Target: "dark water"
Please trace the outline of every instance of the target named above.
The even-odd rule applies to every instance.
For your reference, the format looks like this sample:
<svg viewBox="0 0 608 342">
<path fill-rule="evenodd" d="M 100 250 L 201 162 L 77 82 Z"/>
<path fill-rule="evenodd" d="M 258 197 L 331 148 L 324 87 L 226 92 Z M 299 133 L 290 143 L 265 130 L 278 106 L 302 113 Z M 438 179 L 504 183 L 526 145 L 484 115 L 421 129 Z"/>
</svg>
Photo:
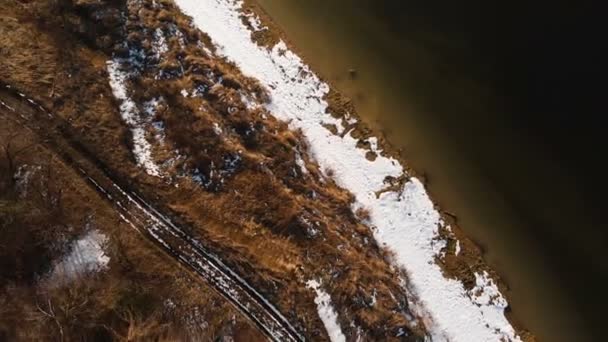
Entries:
<svg viewBox="0 0 608 342">
<path fill-rule="evenodd" d="M 520 4 L 514 1 L 486 2 L 465 0 L 460 2 L 367 0 L 259 0 L 270 15 L 283 27 L 301 53 L 313 67 L 353 99 L 364 119 L 386 132 L 390 141 L 403 149 L 415 168 L 429 175 L 431 193 L 443 208 L 455 213 L 466 232 L 484 247 L 487 259 L 505 278 L 511 289 L 509 294 L 515 317 L 544 341 L 602 341 L 608 272 L 608 229 L 603 216 L 607 209 L 608 189 L 603 161 L 608 154 L 602 121 L 606 106 L 600 100 L 606 87 L 599 82 L 599 71 L 604 61 L 599 55 L 604 41 L 600 36 L 601 12 L 583 2 L 564 3 L 541 1 Z M 354 81 L 347 76 L 350 68 L 358 70 Z"/>
</svg>

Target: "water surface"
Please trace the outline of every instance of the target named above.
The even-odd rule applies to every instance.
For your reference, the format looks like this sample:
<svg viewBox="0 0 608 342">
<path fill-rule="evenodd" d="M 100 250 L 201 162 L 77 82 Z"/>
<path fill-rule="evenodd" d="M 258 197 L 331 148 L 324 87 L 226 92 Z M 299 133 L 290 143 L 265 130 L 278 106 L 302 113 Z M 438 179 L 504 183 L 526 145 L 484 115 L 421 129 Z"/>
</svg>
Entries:
<svg viewBox="0 0 608 342">
<path fill-rule="evenodd" d="M 394 145 L 403 149 L 405 155 L 415 169 L 427 175 L 432 196 L 444 209 L 456 214 L 466 233 L 484 248 L 487 260 L 503 277 L 510 287 L 509 296 L 514 316 L 543 341 L 590 341 L 593 329 L 601 330 L 601 326 L 594 324 L 595 311 L 604 295 L 594 295 L 592 291 L 602 291 L 606 261 L 602 254 L 606 246 L 606 236 L 589 210 L 596 198 L 588 196 L 578 175 L 565 165 L 571 165 L 570 159 L 555 158 L 556 144 L 546 143 L 543 134 L 551 135 L 535 126 L 543 123 L 544 116 L 526 101 L 533 78 L 513 72 L 504 66 L 532 67 L 510 57 L 518 55 L 510 50 L 516 40 L 513 36 L 526 32 L 525 27 L 516 30 L 495 24 L 493 20 L 502 17 L 502 13 L 513 14 L 525 24 L 528 12 L 507 6 L 493 8 L 471 1 L 449 6 L 417 1 L 325 0 L 258 0 L 264 8 L 286 32 L 302 56 L 324 77 L 352 99 L 364 120 L 383 131 Z M 584 277 L 595 272 L 593 282 L 585 283 Z M 356 78 L 349 77 L 349 69 L 356 69 Z"/>
</svg>

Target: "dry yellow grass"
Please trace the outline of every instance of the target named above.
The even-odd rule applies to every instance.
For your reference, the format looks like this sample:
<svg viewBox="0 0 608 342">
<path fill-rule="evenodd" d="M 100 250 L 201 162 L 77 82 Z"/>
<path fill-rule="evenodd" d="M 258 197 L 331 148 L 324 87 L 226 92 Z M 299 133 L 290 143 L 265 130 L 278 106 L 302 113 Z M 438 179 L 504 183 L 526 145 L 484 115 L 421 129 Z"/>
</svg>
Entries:
<svg viewBox="0 0 608 342">
<path fill-rule="evenodd" d="M 240 318 L 234 319 L 236 313 L 230 305 L 212 290 L 199 282 L 193 282 L 192 276 L 183 270 L 119 219 L 108 204 L 73 171 L 43 146 L 37 143 L 27 153 L 15 154 L 37 138 L 11 121 L 5 121 L 0 130 L 0 146 L 7 146 L 8 138 L 12 143 L 11 149 L 16 167 L 32 170 L 27 187 L 11 181 L 5 154 L 0 154 L 0 231 L 2 235 L 0 250 L 1 259 L 15 261 L 12 266 L 3 264 L 0 280 L 0 337 L 7 340 L 106 340 L 129 341 L 162 340 L 212 340 L 219 336 L 244 334 L 253 340 L 263 340 L 262 336 Z M 57 283 L 45 279 L 52 264 L 62 257 L 70 241 L 92 226 L 110 238 L 104 250 L 111 260 L 107 269 L 96 274 L 84 274 L 71 281 Z M 32 251 L 28 246 L 37 246 Z"/>
<path fill-rule="evenodd" d="M 212 340 L 224 336 L 231 336 L 240 341 L 260 341 L 265 339 L 223 299 L 138 235 L 116 215 L 105 201 L 56 156 L 39 143 L 38 138 L 3 116 L 0 128 L 0 253 L 2 264 L 0 275 L 0 340 L 23 341 L 46 340 L 98 340 L 139 341 Z M 107 149 L 111 141 L 121 141 L 124 132 L 107 86 L 104 54 L 90 49 L 68 32 L 47 31 L 38 19 L 53 21 L 59 18 L 49 16 L 54 10 L 42 5 L 57 3 L 53 1 L 32 1 L 25 5 L 17 1 L 3 1 L 0 5 L 0 78 L 69 119 L 83 134 L 83 142 L 89 141 L 91 150 L 98 149 L 100 158 L 124 164 L 123 172 L 130 173 L 128 149 Z M 96 274 L 84 275 L 66 284 L 53 284 L 43 279 L 51 267 L 65 252 L 70 242 L 85 231 L 86 227 L 94 227 L 110 238 L 104 250 L 111 259 L 107 269 Z M 14 174 L 20 167 L 33 170 L 26 190 L 15 182 Z M 69 57 L 59 51 L 58 36 L 74 49 Z M 97 140 L 105 140 L 108 144 L 94 145 Z M 13 115 L 2 108 L 2 115 Z"/>
<path fill-rule="evenodd" d="M 386 254 L 375 244 L 369 229 L 351 209 L 352 195 L 336 186 L 329 171 L 323 176 L 307 156 L 306 143 L 299 132 L 290 131 L 286 123 L 277 121 L 262 109 L 250 110 L 241 100 L 241 92 L 252 94 L 262 103 L 268 100 L 266 93 L 256 81 L 243 76 L 233 64 L 207 55 L 198 42 L 210 49 L 208 37 L 191 26 L 188 18 L 179 13 L 171 1 L 156 1 L 164 6 L 161 11 L 132 2 L 131 13 L 127 36 L 88 17 L 88 11 L 69 13 L 64 22 L 61 16 L 44 19 L 59 22 L 55 31 L 42 32 L 34 23 L 24 35 L 40 35 L 43 48 L 49 51 L 49 64 L 42 67 L 26 63 L 11 65 L 15 72 L 6 80 L 30 93 L 60 116 L 69 120 L 85 149 L 160 207 L 168 209 L 235 269 L 274 303 L 312 339 L 324 339 L 323 325 L 317 315 L 313 292 L 306 288 L 305 281 L 320 278 L 339 311 L 343 330 L 352 337 L 356 333 L 350 322 L 362 328 L 369 339 L 392 335 L 401 328 L 420 331 L 404 318 L 408 311 L 397 270 L 391 268 Z M 181 31 L 186 41 L 183 47 L 177 39 L 167 39 L 170 51 L 160 65 L 148 67 L 130 82 L 132 98 L 139 103 L 161 95 L 165 103 L 158 108 L 155 119 L 165 124 L 165 147 L 154 149 L 154 156 L 159 163 L 167 160 L 175 150 L 185 156 L 169 169 L 173 183 L 146 175 L 136 167 L 131 151 L 131 136 L 122 121 L 107 82 L 105 64 L 110 52 L 125 53 L 119 43 L 127 41 L 134 46 L 150 47 L 152 39 L 151 33 L 157 29 Z M 158 297 L 180 292 L 188 308 L 197 306 L 232 312 L 211 296 L 208 303 L 172 264 L 142 246 L 140 238 L 121 231 L 125 228 L 113 221 L 117 228 L 111 231 L 114 260 L 125 260 L 114 279 L 127 275 L 134 278 L 124 287 L 150 295 L 150 306 L 162 306 Z M 115 339 L 141 335 L 143 331 L 153 331 L 158 336 L 171 333 L 155 310 L 140 313 L 124 310 L 113 319 L 121 324 Z M 103 32 L 104 39 L 95 39 L 79 32 L 82 22 Z M 201 97 L 182 97 L 180 91 L 203 85 L 208 91 Z M 190 180 L 195 168 L 210 178 L 210 185 L 205 187 Z M 304 174 L 296 162 L 296 153 L 301 153 L 308 175 Z M 221 176 L 211 175 L 211 170 L 226 169 L 232 162 L 236 166 Z M 212 324 L 218 329 L 231 319 L 221 315 Z M 33 46 L 19 46 L 24 55 L 33 55 Z M 22 80 L 19 67 L 31 65 L 35 72 L 24 71 Z M 172 76 L 166 79 L 155 79 L 161 70 Z M 224 131 L 220 138 L 214 131 L 215 123 Z M 114 301 L 106 298 L 99 301 L 112 308 Z M 39 80 L 52 80 L 51 85 L 31 79 L 40 74 Z"/>
</svg>

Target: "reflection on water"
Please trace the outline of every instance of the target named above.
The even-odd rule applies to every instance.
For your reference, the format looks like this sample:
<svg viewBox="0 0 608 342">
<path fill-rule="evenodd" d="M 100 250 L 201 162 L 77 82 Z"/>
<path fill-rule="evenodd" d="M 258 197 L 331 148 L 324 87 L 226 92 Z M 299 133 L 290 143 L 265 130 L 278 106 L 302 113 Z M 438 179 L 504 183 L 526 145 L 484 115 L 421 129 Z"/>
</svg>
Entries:
<svg viewBox="0 0 608 342">
<path fill-rule="evenodd" d="M 354 100 L 359 113 L 366 121 L 384 132 L 392 143 L 401 148 L 414 167 L 429 177 L 430 192 L 443 208 L 458 214 L 461 227 L 486 250 L 486 258 L 505 278 L 511 289 L 509 295 L 515 317 L 543 341 L 584 341 L 585 326 L 578 309 L 587 297 L 572 297 L 581 290 L 569 276 L 581 260 L 601 260 L 596 251 L 602 251 L 602 236 L 572 234 L 572 227 L 583 228 L 590 223 L 580 219 L 581 195 L 569 176 L 550 158 L 543 146 L 526 140 L 526 132 L 503 107 L 504 102 L 487 80 L 492 77 L 493 63 L 471 49 L 466 38 L 467 27 L 450 22 L 450 11 L 425 5 L 395 6 L 396 1 L 344 0 L 258 0 L 274 20 L 283 27 L 299 52 L 318 72 Z M 447 31 L 428 29 L 435 13 L 455 30 Z M 479 8 L 472 6 L 469 19 L 488 25 L 480 16 Z M 355 79 L 348 76 L 351 69 L 357 70 Z M 568 251 L 565 241 L 576 248 Z M 595 267 L 606 267 L 598 261 Z"/>
</svg>

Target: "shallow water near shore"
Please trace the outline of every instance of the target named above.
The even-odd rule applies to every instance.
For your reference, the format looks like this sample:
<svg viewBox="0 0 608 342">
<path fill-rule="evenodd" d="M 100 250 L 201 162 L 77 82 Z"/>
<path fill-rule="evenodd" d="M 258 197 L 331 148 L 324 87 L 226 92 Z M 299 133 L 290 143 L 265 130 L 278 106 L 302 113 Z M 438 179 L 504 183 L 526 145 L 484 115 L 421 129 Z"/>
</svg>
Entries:
<svg viewBox="0 0 608 342">
<path fill-rule="evenodd" d="M 564 209 L 545 202 L 552 196 L 568 196 L 576 199 L 579 194 L 566 174 L 558 172 L 544 173 L 540 171 L 560 167 L 543 156 L 538 147 L 521 140 L 523 136 L 500 110 L 500 98 L 481 81 L 473 78 L 451 63 L 450 47 L 461 51 L 466 42 L 431 31 L 396 28 L 386 12 L 380 15 L 369 8 L 370 1 L 333 1 L 257 0 L 268 13 L 283 29 L 301 56 L 322 76 L 352 99 L 362 119 L 384 134 L 391 143 L 401 149 L 413 168 L 427 177 L 430 194 L 444 210 L 457 215 L 459 223 L 468 235 L 484 248 L 486 260 L 499 272 L 511 289 L 508 293 L 514 320 L 533 332 L 541 341 L 582 341 L 591 340 L 572 296 L 572 289 L 564 285 L 563 273 L 555 272 L 555 264 L 568 256 L 556 254 L 560 247 L 555 244 L 571 238 L 573 244 L 588 244 L 589 254 L 579 257 L 596 257 L 592 249 L 601 242 L 584 241 L 568 232 L 568 226 L 574 217 L 564 214 L 562 225 L 548 226 L 538 217 L 547 218 Z M 513 161 L 517 161 L 536 170 L 513 167 Z M 552 184 L 560 184 L 559 191 L 547 192 Z M 520 190 L 535 182 L 545 186 Z M 448 46 L 448 52 L 437 47 Z M 467 64 L 459 60 L 454 65 Z"/>
</svg>

